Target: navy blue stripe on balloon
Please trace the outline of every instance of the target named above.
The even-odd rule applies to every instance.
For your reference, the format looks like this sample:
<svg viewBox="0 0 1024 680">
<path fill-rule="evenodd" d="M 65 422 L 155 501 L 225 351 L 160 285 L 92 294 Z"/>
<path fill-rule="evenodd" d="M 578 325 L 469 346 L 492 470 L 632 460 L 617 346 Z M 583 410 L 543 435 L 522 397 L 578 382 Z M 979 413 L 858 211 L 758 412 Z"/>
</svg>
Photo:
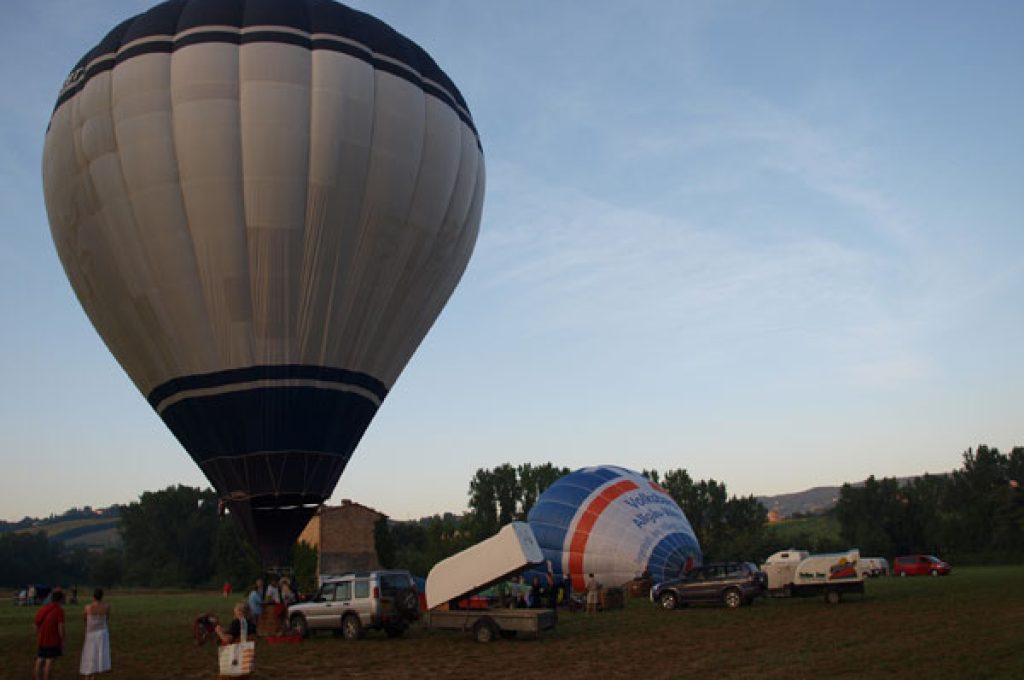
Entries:
<svg viewBox="0 0 1024 680">
<path fill-rule="evenodd" d="M 119 24 L 77 63 L 68 78 L 67 85 L 59 97 L 55 109 L 79 92 L 92 77 L 127 59 L 145 54 L 170 52 L 188 45 L 212 42 L 243 44 L 255 42 L 273 42 L 341 52 L 363 60 L 377 68 L 402 78 L 445 102 L 474 133 L 480 146 L 479 136 L 462 95 L 451 80 L 422 48 L 378 19 L 330 0 L 292 0 L 285 2 L 274 0 L 170 0 Z M 242 34 L 217 29 L 226 26 L 240 29 L 256 27 L 268 29 Z M 298 30 L 308 35 L 298 35 L 288 30 L 274 31 L 273 27 Z M 140 43 L 118 54 L 123 46 L 136 41 Z M 175 40 L 171 37 L 186 31 L 191 33 Z M 324 35 L 337 37 L 310 39 L 311 35 Z M 110 57 L 90 67 L 93 62 L 105 56 Z"/>
<path fill-rule="evenodd" d="M 360 387 L 374 394 L 381 401 L 387 396 L 388 390 L 384 383 L 370 375 L 361 372 L 338 368 L 312 365 L 289 364 L 287 365 L 262 365 L 231 369 L 216 372 L 178 377 L 170 380 L 158 386 L 151 391 L 147 398 L 151 406 L 155 409 L 167 399 L 183 391 L 223 387 L 262 380 L 285 380 L 289 379 L 314 380 L 346 386 Z"/>
<path fill-rule="evenodd" d="M 681 532 L 676 532 L 667 535 L 655 546 L 651 553 L 648 561 L 647 570 L 656 583 L 657 582 L 680 576 L 688 558 L 693 556 L 694 564 L 699 564 L 701 560 L 701 551 L 694 536 Z"/>
<path fill-rule="evenodd" d="M 169 405 L 159 415 L 198 464 L 214 459 L 242 459 L 255 454 L 305 452 L 350 457 L 378 408 L 377 404 L 361 394 L 323 388 L 286 386 L 253 388 L 220 394 L 190 397 Z"/>
</svg>

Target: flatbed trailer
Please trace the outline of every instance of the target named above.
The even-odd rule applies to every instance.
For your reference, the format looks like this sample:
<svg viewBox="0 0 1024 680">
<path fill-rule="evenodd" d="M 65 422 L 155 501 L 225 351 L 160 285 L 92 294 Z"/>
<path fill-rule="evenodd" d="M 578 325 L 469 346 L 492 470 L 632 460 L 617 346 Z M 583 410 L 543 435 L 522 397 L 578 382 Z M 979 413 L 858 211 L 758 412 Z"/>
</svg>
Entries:
<svg viewBox="0 0 1024 680">
<path fill-rule="evenodd" d="M 455 603 L 465 597 L 513 577 L 543 561 L 543 555 L 528 523 L 514 522 L 505 526 L 495 535 L 441 561 L 431 569 L 426 581 L 426 597 L 428 612 L 424 620 L 429 629 L 471 631 L 479 642 L 488 642 L 500 636 L 511 637 L 521 633 L 537 638 L 542 631 L 554 628 L 558 615 L 551 609 L 506 608 L 466 609 L 455 608 Z"/>
<path fill-rule="evenodd" d="M 455 610 L 432 610 L 425 615 L 427 628 L 441 630 L 455 630 L 472 633 L 478 642 L 488 642 L 498 637 L 514 637 L 521 633 L 533 638 L 539 637 L 542 631 L 553 629 L 557 621 L 557 613 L 551 609 L 532 609 L 493 608 L 489 609 Z"/>
</svg>

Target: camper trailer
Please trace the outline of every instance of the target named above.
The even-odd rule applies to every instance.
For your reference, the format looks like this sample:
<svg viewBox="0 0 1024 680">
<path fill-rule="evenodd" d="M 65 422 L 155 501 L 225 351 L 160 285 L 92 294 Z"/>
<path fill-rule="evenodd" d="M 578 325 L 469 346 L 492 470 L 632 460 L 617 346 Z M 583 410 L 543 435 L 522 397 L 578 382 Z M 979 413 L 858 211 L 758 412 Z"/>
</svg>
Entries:
<svg viewBox="0 0 1024 680">
<path fill-rule="evenodd" d="M 770 596 L 790 596 L 792 583 L 794 582 L 797 565 L 811 554 L 807 551 L 792 548 L 787 550 L 779 551 L 770 556 L 760 569 L 767 575 L 767 591 Z"/>
<path fill-rule="evenodd" d="M 821 595 L 831 604 L 838 604 L 844 595 L 849 593 L 864 594 L 864 574 L 858 565 L 860 558 L 859 550 L 852 549 L 846 552 L 809 555 L 804 551 L 782 551 L 770 557 L 762 568 L 768 576 L 769 592 L 776 595 L 803 597 Z"/>
</svg>

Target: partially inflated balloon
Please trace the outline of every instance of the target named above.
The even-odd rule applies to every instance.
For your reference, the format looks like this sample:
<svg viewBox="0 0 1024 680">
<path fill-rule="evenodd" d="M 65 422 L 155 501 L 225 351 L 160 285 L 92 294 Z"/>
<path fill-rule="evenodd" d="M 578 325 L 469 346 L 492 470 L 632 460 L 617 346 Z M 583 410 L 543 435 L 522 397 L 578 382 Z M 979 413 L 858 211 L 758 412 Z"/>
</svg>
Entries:
<svg viewBox="0 0 1024 680">
<path fill-rule="evenodd" d="M 481 145 L 470 114 L 458 89 L 422 49 L 380 21 L 329 0 L 171 0 L 118 25 L 76 65 L 60 92 L 46 135 L 43 166 L 45 196 L 53 238 L 68 277 L 85 311 L 112 353 L 207 476 L 269 561 L 281 560 L 317 506 L 329 497 L 372 417 L 453 291 L 467 264 L 478 233 L 485 183 Z"/>
<path fill-rule="evenodd" d="M 681 509 L 661 486 L 632 471 L 612 465 L 580 469 L 559 479 L 541 495 L 529 513 L 528 519 L 546 559 L 550 560 L 555 576 L 570 577 L 574 590 L 583 590 L 587 574 L 593 573 L 598 581 L 607 586 L 619 586 L 646 572 L 656 583 L 676 576 L 701 562 L 701 551 L 691 526 Z"/>
</svg>

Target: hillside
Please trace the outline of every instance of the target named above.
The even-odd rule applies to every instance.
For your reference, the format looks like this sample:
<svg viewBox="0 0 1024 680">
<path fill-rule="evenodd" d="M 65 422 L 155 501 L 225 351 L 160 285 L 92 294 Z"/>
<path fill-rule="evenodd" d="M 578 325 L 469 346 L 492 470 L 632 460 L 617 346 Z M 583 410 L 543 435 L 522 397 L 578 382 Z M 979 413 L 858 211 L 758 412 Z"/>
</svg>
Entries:
<svg viewBox="0 0 1024 680">
<path fill-rule="evenodd" d="M 27 533 L 42 532 L 52 541 L 60 541 L 71 547 L 83 547 L 89 549 L 101 549 L 117 547 L 121 544 L 120 525 L 120 508 L 114 507 L 95 510 L 88 507 L 83 509 L 73 508 L 60 515 L 54 515 L 44 519 L 31 518 L 27 517 L 15 523 L 0 522 L 0 533 Z"/>
<path fill-rule="evenodd" d="M 768 510 L 776 510 L 784 517 L 791 517 L 796 514 L 819 514 L 833 508 L 839 500 L 840 486 L 823 486 L 809 489 L 804 491 L 772 496 L 758 496 L 757 500 Z"/>
<path fill-rule="evenodd" d="M 832 509 L 838 502 L 841 486 L 821 486 L 798 492 L 769 496 L 756 496 L 757 500 L 769 511 L 776 509 L 782 517 L 791 517 L 798 513 L 804 515 L 817 515 Z M 900 485 L 910 484 L 917 476 L 896 478 Z M 855 487 L 863 486 L 864 480 L 850 484 Z"/>
</svg>

